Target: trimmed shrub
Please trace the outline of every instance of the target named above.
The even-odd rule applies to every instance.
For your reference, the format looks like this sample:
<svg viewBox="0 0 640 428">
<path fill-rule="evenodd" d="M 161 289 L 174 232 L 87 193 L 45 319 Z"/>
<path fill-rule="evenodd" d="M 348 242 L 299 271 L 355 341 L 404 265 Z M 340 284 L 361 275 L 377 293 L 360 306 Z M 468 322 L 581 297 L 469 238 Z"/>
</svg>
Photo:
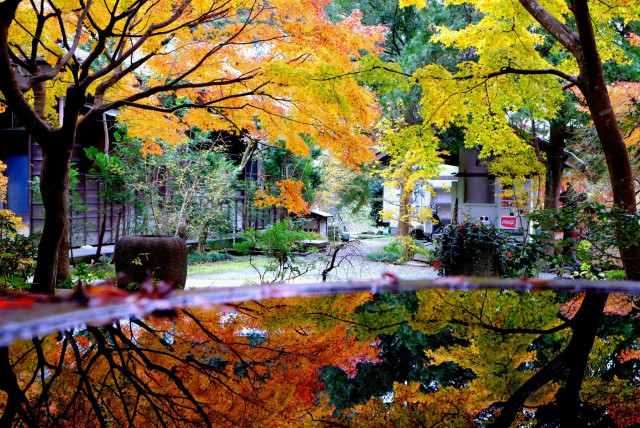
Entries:
<svg viewBox="0 0 640 428">
<path fill-rule="evenodd" d="M 212 252 L 208 252 L 202 253 L 195 252 L 188 254 L 187 261 L 189 265 L 200 264 L 220 261 L 232 259 L 231 255 L 227 253 Z"/>
</svg>

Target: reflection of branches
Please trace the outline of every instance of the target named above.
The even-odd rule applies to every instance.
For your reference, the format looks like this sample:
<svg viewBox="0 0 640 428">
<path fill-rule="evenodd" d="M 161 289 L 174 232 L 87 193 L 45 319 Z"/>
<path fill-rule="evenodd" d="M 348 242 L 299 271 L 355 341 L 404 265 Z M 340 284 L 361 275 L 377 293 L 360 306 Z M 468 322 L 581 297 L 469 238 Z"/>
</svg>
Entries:
<svg viewBox="0 0 640 428">
<path fill-rule="evenodd" d="M 446 304 L 460 311 L 466 315 L 476 320 L 476 322 L 467 322 L 456 319 L 450 319 L 448 322 L 459 325 L 480 327 L 502 335 L 515 334 L 537 334 L 541 335 L 548 334 L 552 334 L 567 328 L 571 327 L 570 321 L 566 321 L 558 326 L 547 329 L 520 328 L 514 327 L 507 328 L 494 326 L 485 322 L 483 317 L 485 299 L 483 297 L 480 313 L 476 313 L 470 310 L 465 306 L 461 304 L 455 304 L 451 301 L 447 299 L 445 293 L 437 293 L 440 299 Z"/>
<path fill-rule="evenodd" d="M 310 312 L 309 315 L 312 315 L 324 317 L 349 324 L 365 328 L 369 331 L 377 331 L 384 330 L 389 328 L 396 327 L 401 325 L 408 324 L 408 321 L 402 321 L 382 326 L 373 327 L 369 325 L 364 323 L 360 323 L 352 320 L 343 319 L 332 315 L 331 314 L 315 312 Z"/>
<path fill-rule="evenodd" d="M 549 329 L 540 329 L 518 328 L 503 328 L 484 323 L 482 321 L 473 323 L 465 322 L 460 320 L 452 319 L 449 321 L 453 324 L 465 326 L 474 326 L 483 328 L 502 335 L 517 334 L 534 334 L 541 335 L 552 334 L 571 327 L 568 323 L 564 323 Z"/>
<path fill-rule="evenodd" d="M 207 426 L 211 427 L 212 426 L 207 414 L 203 408 L 201 403 L 194 397 L 182 381 L 173 370 L 154 363 L 145 352 L 131 341 L 127 336 L 123 334 L 121 330 L 113 327 L 107 327 L 108 331 L 127 345 L 129 350 L 139 357 L 147 369 L 165 374 L 169 378 L 173 381 L 174 384 L 195 407 L 196 411 L 202 418 Z"/>
<path fill-rule="evenodd" d="M 78 346 L 71 333 L 67 332 L 66 331 L 65 336 L 72 348 L 76 362 L 76 370 L 80 376 L 80 383 L 84 385 L 85 391 L 85 395 L 89 401 L 99 422 L 101 427 L 107 427 L 106 422 L 102 413 L 101 408 L 93 391 L 88 375 L 88 370 L 97 356 L 93 358 L 90 361 L 86 369 L 83 366 L 83 359 L 80 353 Z M 81 387 L 79 384 L 76 390 L 80 391 Z"/>
<path fill-rule="evenodd" d="M 0 349 L 0 367 L 3 373 L 0 377 L 0 390 L 7 392 L 7 398 L 3 413 L 0 419 L 0 426 L 5 427 L 11 426 L 15 416 L 17 413 L 27 426 L 33 427 L 37 426 L 34 413 L 25 394 L 19 387 L 15 373 L 9 359 L 9 355 L 8 348 L 4 347 Z"/>
<path fill-rule="evenodd" d="M 561 376 L 568 369 L 567 382 L 557 395 L 558 407 L 563 410 L 560 417 L 569 418 L 575 417 L 579 400 L 578 396 L 586 368 L 589 355 L 595 339 L 596 334 L 608 295 L 607 293 L 597 294 L 589 291 L 586 295 L 580 308 L 571 321 L 571 326 L 573 333 L 571 340 L 565 349 L 546 365 L 538 371 L 519 387 L 509 398 L 506 402 L 494 403 L 493 407 L 501 408 L 500 415 L 488 426 L 495 427 L 509 427 L 513 422 L 517 412 L 524 404 L 525 400 L 545 384 Z"/>
</svg>

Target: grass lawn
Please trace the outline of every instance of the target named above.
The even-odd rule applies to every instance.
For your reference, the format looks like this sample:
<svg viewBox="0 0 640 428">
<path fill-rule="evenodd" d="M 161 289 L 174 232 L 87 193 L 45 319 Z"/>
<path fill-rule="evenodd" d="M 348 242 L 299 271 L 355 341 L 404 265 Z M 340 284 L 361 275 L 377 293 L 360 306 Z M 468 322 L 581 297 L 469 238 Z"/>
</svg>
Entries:
<svg viewBox="0 0 640 428">
<path fill-rule="evenodd" d="M 252 268 L 252 266 L 249 262 L 249 256 L 242 256 L 240 257 L 235 257 L 230 260 L 225 260 L 216 262 L 188 266 L 187 274 L 208 274 L 239 270 Z M 267 263 L 266 257 L 262 256 L 253 256 L 253 266 L 265 267 Z"/>
</svg>

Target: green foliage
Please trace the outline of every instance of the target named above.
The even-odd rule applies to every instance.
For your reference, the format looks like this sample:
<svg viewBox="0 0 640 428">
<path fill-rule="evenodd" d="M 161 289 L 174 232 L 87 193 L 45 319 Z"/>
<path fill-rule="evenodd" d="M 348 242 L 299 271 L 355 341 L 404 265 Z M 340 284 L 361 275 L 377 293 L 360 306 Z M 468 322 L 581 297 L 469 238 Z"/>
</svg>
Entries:
<svg viewBox="0 0 640 428">
<path fill-rule="evenodd" d="M 625 280 L 627 279 L 626 272 L 623 270 L 617 269 L 615 270 L 607 271 L 603 272 L 605 280 Z"/>
<path fill-rule="evenodd" d="M 85 285 L 89 285 L 96 281 L 100 281 L 115 277 L 115 268 L 113 264 L 109 263 L 98 262 L 89 264 L 82 262 L 76 265 L 72 270 L 72 277 L 62 284 L 61 283 L 61 288 L 65 288 L 72 289 L 74 286 L 74 280 L 80 280 Z"/>
<path fill-rule="evenodd" d="M 337 207 L 340 210 L 346 208 L 350 209 L 353 214 L 357 213 L 366 206 L 371 204 L 375 193 L 382 187 L 380 178 L 369 172 L 370 173 L 357 174 L 346 184 L 343 191 L 340 196 L 340 201 Z"/>
<path fill-rule="evenodd" d="M 367 258 L 375 262 L 380 262 L 402 264 L 406 263 L 407 247 L 409 258 L 411 258 L 416 254 L 421 254 L 430 257 L 433 255 L 421 242 L 408 237 L 400 238 L 383 247 L 377 252 L 367 254 Z"/>
<path fill-rule="evenodd" d="M 335 366 L 327 366 L 321 372 L 320 379 L 325 385 L 324 391 L 330 399 L 331 403 L 339 410 L 346 409 L 369 401 L 371 397 L 382 397 L 392 391 L 394 383 L 418 382 L 422 384 L 421 391 L 426 393 L 435 391 L 442 387 L 451 386 L 462 388 L 476 376 L 472 371 L 452 362 L 432 364 L 425 358 L 425 351 L 457 345 L 468 346 L 468 342 L 454 337 L 448 327 L 435 334 L 425 334 L 413 328 L 408 322 L 417 313 L 419 301 L 415 292 L 374 294 L 373 299 L 356 308 L 352 316 L 359 340 L 375 340 L 379 353 L 377 362 L 365 362 L 356 364 L 356 373 L 351 375 Z"/>
<path fill-rule="evenodd" d="M 35 235 L 26 236 L 22 235 L 16 230 L 11 231 L 7 230 L 6 223 L 3 223 L 3 231 L 0 238 L 0 280 L 5 286 L 12 287 L 27 287 L 26 280 L 34 274 L 35 266 L 35 258 L 37 254 L 37 248 L 34 242 L 39 236 Z"/>
<path fill-rule="evenodd" d="M 457 224 L 451 224 L 445 227 L 437 241 L 434 266 L 444 275 L 493 275 L 501 269 L 501 255 L 506 246 L 509 236 L 496 227 L 485 226 L 481 223 L 467 222 Z"/>
<path fill-rule="evenodd" d="M 119 127 L 117 135 L 118 143 L 114 146 L 115 156 L 106 157 L 96 154 L 97 173 L 99 168 L 111 184 L 109 193 L 134 204 L 136 216 L 127 219 L 126 233 L 150 233 L 174 235 L 182 227 L 189 236 L 206 237 L 211 232 L 220 236 L 229 231 L 229 204 L 233 198 L 237 171 L 223 150 L 225 142 L 223 137 L 217 138 L 209 132 L 192 129 L 189 142 L 179 146 L 162 143 L 163 152 L 141 156 L 143 141 L 138 138 L 127 138 L 125 127 Z M 124 177 L 127 190 L 120 194 L 121 168 L 125 171 Z M 136 197 L 128 199 L 131 194 Z"/>
<path fill-rule="evenodd" d="M 227 253 L 209 252 L 200 253 L 198 252 L 194 252 L 189 254 L 188 255 L 187 261 L 189 265 L 200 264 L 232 259 L 232 256 Z"/>
<path fill-rule="evenodd" d="M 381 249 L 377 252 L 367 254 L 367 258 L 372 261 L 376 262 L 391 263 L 398 264 L 402 264 L 406 263 L 404 256 L 398 253 L 394 252 L 388 252 Z"/>
<path fill-rule="evenodd" d="M 537 237 L 522 240 L 507 239 L 505 246 L 501 254 L 501 275 L 508 278 L 531 277 L 540 272 L 541 266 L 540 261 L 544 259 L 545 255 L 543 242 Z"/>
<path fill-rule="evenodd" d="M 88 159 L 92 161 L 94 165 L 90 170 L 91 178 L 97 181 L 100 185 L 98 192 L 100 198 L 109 203 L 122 205 L 129 204 L 135 196 L 131 189 L 127 184 L 127 173 L 124 162 L 120 158 L 103 153 L 98 151 L 96 147 L 85 148 L 85 152 Z"/>
<path fill-rule="evenodd" d="M 533 237 L 540 245 L 548 241 L 555 242 L 555 235 L 563 232 L 563 239 L 557 243 L 565 247 L 571 245 L 572 239 L 577 241 L 576 255 L 581 262 L 604 269 L 610 269 L 618 255 L 619 248 L 630 248 L 638 245 L 640 241 L 640 215 L 636 214 L 632 215 L 616 206 L 609 208 L 603 204 L 588 201 L 582 203 L 576 208 L 563 207 L 559 210 L 541 210 L 527 215 L 529 219 L 536 222 L 534 227 L 542 231 Z M 565 266 L 573 266 L 575 261 L 562 254 L 558 255 L 546 256 L 546 261 L 561 269 Z M 572 236 L 564 236 L 564 232 L 570 232 Z"/>
<path fill-rule="evenodd" d="M 298 253 L 304 251 L 303 241 L 317 239 L 317 234 L 300 230 L 301 223 L 289 219 L 285 219 L 276 223 L 264 231 L 249 228 L 238 236 L 244 241 L 234 246 L 241 254 L 250 254 L 255 251 L 263 253 L 269 260 L 264 272 L 260 272 L 261 281 L 265 282 L 268 277 L 271 282 L 284 282 L 304 274 L 314 267 L 314 262 L 299 257 Z M 311 251 L 318 249 L 312 247 Z"/>
</svg>

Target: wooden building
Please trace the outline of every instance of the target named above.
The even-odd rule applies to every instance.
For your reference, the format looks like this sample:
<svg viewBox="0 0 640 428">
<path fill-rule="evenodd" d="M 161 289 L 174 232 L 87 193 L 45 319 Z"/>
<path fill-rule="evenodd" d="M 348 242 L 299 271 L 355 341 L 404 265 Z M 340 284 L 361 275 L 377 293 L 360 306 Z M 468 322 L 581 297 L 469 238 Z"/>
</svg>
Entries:
<svg viewBox="0 0 640 428">
<path fill-rule="evenodd" d="M 37 191 L 43 158 L 41 149 L 35 140 L 8 109 L 0 114 L 0 160 L 8 167 L 4 173 L 9 178 L 7 193 L 6 208 L 20 216 L 29 233 L 41 231 L 44 225 L 44 209 Z M 87 159 L 84 149 L 93 145 L 103 152 L 108 145 L 111 137 L 104 131 L 114 124 L 114 115 L 105 115 L 106 125 L 101 121 L 95 123 L 84 137 L 77 140 L 72 154 L 72 167 L 76 172 L 78 182 L 73 191 L 86 208 L 71 213 L 72 240 L 70 244 L 74 247 L 98 244 L 98 227 L 104 207 L 98 197 L 99 185 L 90 178 L 91 161 Z M 107 229 L 105 235 L 105 243 L 113 243 L 117 218 L 117 207 L 107 207 L 108 213 L 113 215 L 107 217 Z"/>
</svg>

